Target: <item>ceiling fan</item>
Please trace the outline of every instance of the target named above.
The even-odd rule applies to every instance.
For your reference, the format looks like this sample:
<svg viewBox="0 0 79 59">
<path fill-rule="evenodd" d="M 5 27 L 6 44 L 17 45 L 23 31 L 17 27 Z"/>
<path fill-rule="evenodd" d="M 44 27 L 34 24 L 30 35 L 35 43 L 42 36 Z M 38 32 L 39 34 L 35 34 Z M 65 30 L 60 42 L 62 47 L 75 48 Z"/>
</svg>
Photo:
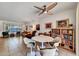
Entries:
<svg viewBox="0 0 79 59">
<path fill-rule="evenodd" d="M 40 15 L 44 13 L 48 13 L 46 14 L 51 15 L 53 14 L 49 11 L 52 9 L 57 5 L 57 2 L 53 3 L 52 3 L 48 5 L 43 5 L 43 7 L 39 7 L 35 6 L 34 7 L 40 10 L 42 11 L 38 14 Z"/>
</svg>

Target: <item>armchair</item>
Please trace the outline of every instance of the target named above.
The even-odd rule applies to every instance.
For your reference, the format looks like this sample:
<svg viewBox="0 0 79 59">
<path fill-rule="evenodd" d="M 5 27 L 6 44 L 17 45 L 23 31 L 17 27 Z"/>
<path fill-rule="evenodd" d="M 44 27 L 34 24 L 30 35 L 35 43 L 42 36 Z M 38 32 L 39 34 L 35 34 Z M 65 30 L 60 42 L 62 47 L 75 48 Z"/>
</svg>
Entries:
<svg viewBox="0 0 79 59">
<path fill-rule="evenodd" d="M 5 38 L 9 37 L 9 33 L 7 32 L 2 32 L 3 38 Z"/>
</svg>

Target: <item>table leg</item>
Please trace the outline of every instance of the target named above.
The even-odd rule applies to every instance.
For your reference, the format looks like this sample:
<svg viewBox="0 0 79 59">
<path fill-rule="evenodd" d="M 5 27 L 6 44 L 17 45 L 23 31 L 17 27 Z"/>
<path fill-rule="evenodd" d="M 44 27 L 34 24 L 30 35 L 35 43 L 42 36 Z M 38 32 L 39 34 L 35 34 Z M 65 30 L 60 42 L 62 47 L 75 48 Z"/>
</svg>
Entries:
<svg viewBox="0 0 79 59">
<path fill-rule="evenodd" d="M 37 42 L 35 42 L 35 46 L 36 50 L 38 45 L 39 47 L 39 43 Z M 41 42 L 41 47 L 39 48 L 44 48 L 44 42 Z"/>
<path fill-rule="evenodd" d="M 42 48 L 44 48 L 44 42 L 42 42 Z"/>
</svg>

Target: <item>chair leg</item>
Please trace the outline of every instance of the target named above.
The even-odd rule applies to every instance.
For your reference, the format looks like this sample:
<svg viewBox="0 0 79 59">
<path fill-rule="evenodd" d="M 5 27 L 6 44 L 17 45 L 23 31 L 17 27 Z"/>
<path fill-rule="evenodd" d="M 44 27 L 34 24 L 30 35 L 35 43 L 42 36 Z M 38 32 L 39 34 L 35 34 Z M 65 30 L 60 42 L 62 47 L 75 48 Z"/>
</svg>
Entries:
<svg viewBox="0 0 79 59">
<path fill-rule="evenodd" d="M 32 46 L 31 48 L 31 55 L 32 53 Z"/>
<path fill-rule="evenodd" d="M 56 50 L 57 54 L 58 52 L 58 57 L 60 54 L 59 49 L 57 47 Z"/>
</svg>

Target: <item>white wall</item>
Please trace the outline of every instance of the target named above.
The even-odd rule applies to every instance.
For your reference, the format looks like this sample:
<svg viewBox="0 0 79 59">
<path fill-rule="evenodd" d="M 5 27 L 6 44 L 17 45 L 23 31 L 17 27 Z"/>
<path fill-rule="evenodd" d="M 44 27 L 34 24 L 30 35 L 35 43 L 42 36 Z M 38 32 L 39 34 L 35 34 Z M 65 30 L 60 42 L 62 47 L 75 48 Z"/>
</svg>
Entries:
<svg viewBox="0 0 79 59">
<path fill-rule="evenodd" d="M 76 17 L 76 53 L 79 57 L 79 4 L 78 2 L 77 9 L 77 11 L 76 14 L 77 12 Z"/>
<path fill-rule="evenodd" d="M 76 25 L 75 26 L 76 23 L 76 9 L 75 8 L 73 9 L 69 9 L 59 13 L 52 16 L 41 19 L 38 20 L 40 21 L 32 22 L 30 23 L 34 25 L 38 23 L 39 25 L 40 23 L 41 29 L 40 31 L 47 31 L 45 28 L 45 23 L 51 22 L 52 24 L 52 28 L 56 28 L 56 21 L 59 20 L 63 20 L 69 18 L 69 24 L 73 24 L 75 29 Z"/>
<path fill-rule="evenodd" d="M 2 36 L 3 28 L 3 21 L 0 21 L 0 36 Z"/>
</svg>

